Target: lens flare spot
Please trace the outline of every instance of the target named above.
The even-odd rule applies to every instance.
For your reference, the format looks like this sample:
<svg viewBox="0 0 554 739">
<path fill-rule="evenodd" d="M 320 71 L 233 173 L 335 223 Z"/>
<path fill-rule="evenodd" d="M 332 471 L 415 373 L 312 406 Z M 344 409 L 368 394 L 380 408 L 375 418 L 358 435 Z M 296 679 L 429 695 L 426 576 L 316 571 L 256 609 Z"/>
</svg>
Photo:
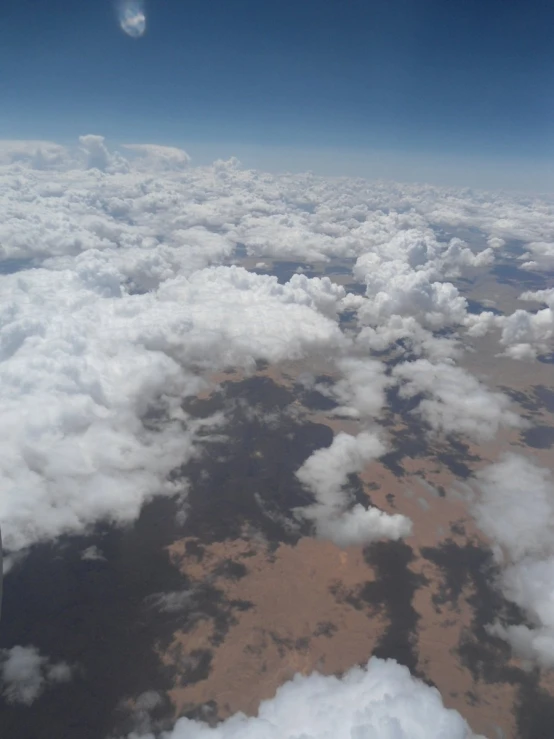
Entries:
<svg viewBox="0 0 554 739">
<path fill-rule="evenodd" d="M 145 6 L 143 0 L 119 0 L 117 7 L 119 21 L 121 29 L 128 35 L 134 38 L 139 38 L 145 33 L 146 27 L 146 23 Z"/>
</svg>

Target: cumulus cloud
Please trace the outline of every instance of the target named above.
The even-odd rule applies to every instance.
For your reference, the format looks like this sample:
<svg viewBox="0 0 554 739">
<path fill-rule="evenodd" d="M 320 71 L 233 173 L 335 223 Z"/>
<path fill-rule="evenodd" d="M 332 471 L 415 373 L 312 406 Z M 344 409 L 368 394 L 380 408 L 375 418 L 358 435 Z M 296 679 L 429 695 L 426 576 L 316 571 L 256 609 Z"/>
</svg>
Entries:
<svg viewBox="0 0 554 739">
<path fill-rule="evenodd" d="M 3 296 L 0 336 L 0 404 L 3 416 L 0 508 L 7 546 L 12 552 L 67 531 L 79 532 L 102 517 L 118 522 L 133 520 L 145 501 L 158 494 L 184 493 L 184 485 L 168 484 L 168 473 L 195 454 L 194 438 L 198 427 L 181 412 L 180 400 L 204 387 L 197 371 L 231 366 L 252 367 L 257 359 L 278 361 L 338 350 L 347 344 L 336 322 L 346 290 L 325 278 L 310 279 L 298 274 L 284 286 L 274 277 L 257 275 L 235 267 L 205 268 L 209 263 L 229 257 L 235 242 L 221 223 L 194 213 L 194 204 L 171 172 L 163 182 L 125 168 L 118 169 L 102 137 L 86 136 L 79 141 L 88 154 L 88 171 L 76 169 L 53 174 L 29 169 L 14 188 L 13 165 L 2 173 L 0 256 L 9 267 L 2 277 Z M 164 158 L 168 151 L 146 149 L 146 158 Z M 166 420 L 160 427 L 148 420 L 154 410 Z M 209 180 L 202 174 L 200 188 Z"/>
<path fill-rule="evenodd" d="M 350 474 L 362 471 L 366 464 L 384 453 L 385 447 L 379 438 L 373 433 L 367 431 L 354 436 L 342 432 L 336 435 L 329 447 L 316 450 L 304 463 L 296 473 L 297 478 L 316 495 L 316 503 L 312 506 L 302 509 L 302 515 L 315 522 L 317 534 L 334 542 L 340 546 L 366 544 L 381 538 L 398 539 L 411 533 L 411 521 L 400 514 L 390 515 L 373 508 L 365 509 L 360 503 L 349 509 L 350 496 L 344 487 Z"/>
<path fill-rule="evenodd" d="M 0 650 L 0 673 L 2 688 L 2 694 L 9 703 L 18 703 L 30 705 L 43 693 L 45 689 L 59 683 L 68 682 L 72 676 L 72 668 L 63 662 L 53 663 L 46 657 L 40 654 L 39 650 L 32 646 L 26 647 L 16 646 L 8 650 Z"/>
<path fill-rule="evenodd" d="M 499 461 L 481 470 L 475 477 L 479 495 L 473 507 L 475 517 L 480 528 L 499 545 L 504 558 L 504 566 L 499 583 L 506 597 L 515 602 L 527 612 L 534 626 L 493 624 L 491 629 L 493 633 L 508 640 L 518 654 L 548 667 L 554 666 L 554 481 L 550 471 L 537 465 L 531 460 L 517 454 L 505 454 Z"/>
<path fill-rule="evenodd" d="M 389 384 L 401 381 L 404 394 L 427 394 L 418 411 L 439 430 L 491 436 L 500 426 L 517 424 L 502 395 L 492 394 L 452 364 L 461 351 L 459 339 L 435 335 L 444 328 L 455 330 L 467 320 L 467 304 L 452 281 L 463 268 L 485 268 L 502 248 L 498 240 L 516 238 L 545 244 L 552 214 L 547 203 L 524 203 L 462 191 L 347 180 L 329 181 L 310 174 L 277 176 L 246 170 L 234 159 L 207 167 L 190 167 L 185 151 L 148 144 L 134 144 L 113 153 L 102 136 L 88 134 L 72 150 L 47 142 L 3 142 L 0 146 L 0 255 L 3 295 L 0 330 L 0 407 L 5 421 L 0 432 L 2 489 L 0 515 L 5 517 L 6 541 L 12 551 L 65 531 L 80 531 L 103 516 L 115 521 L 130 521 L 152 495 L 185 491 L 167 483 L 167 473 L 200 451 L 195 441 L 200 430 L 181 411 L 181 399 L 204 388 L 200 373 L 233 365 L 251 368 L 258 358 L 272 362 L 318 355 L 334 363 L 340 375 L 331 391 L 342 412 L 362 419 L 379 417 Z M 284 286 L 274 277 L 227 266 L 238 244 L 260 259 L 346 260 L 364 286 L 364 295 L 355 295 L 328 278 L 296 274 Z M 393 348 L 401 358 L 403 344 L 430 364 L 398 365 L 392 375 L 368 353 Z M 455 225 L 484 233 L 479 246 L 443 234 Z M 341 331 L 338 319 L 344 310 L 357 312 L 358 334 Z M 166 420 L 157 425 L 150 422 L 154 412 Z"/>
<path fill-rule="evenodd" d="M 475 316 L 468 316 L 465 320 L 470 335 L 477 336 L 482 336 L 494 328 L 501 329 L 500 343 L 505 349 L 505 353 L 515 359 L 534 359 L 539 351 L 544 352 L 551 348 L 554 337 L 554 289 L 548 290 L 528 291 L 521 294 L 519 299 L 527 301 L 535 301 L 545 303 L 547 307 L 532 312 L 520 309 L 509 315 L 495 315 L 488 311 Z"/>
<path fill-rule="evenodd" d="M 114 290 L 100 290 L 76 272 L 37 270 L 5 277 L 0 347 L 4 360 L 0 365 L 0 401 L 4 421 L 0 435 L 3 457 L 1 468 L 4 495 L 0 500 L 6 547 L 14 549 L 82 527 L 106 516 L 117 521 L 133 520 L 143 502 L 156 494 L 178 492 L 176 485 L 167 482 L 168 473 L 192 455 L 196 425 L 181 412 L 179 398 L 196 393 L 204 386 L 191 368 L 214 369 L 229 366 L 252 367 L 257 358 L 274 361 L 296 359 L 343 343 L 337 324 L 317 311 L 316 306 L 329 300 L 326 282 L 279 285 L 275 277 L 259 276 L 236 267 L 199 270 L 190 277 L 165 281 L 156 291 L 128 296 L 115 277 Z M 161 410 L 167 420 L 161 429 L 146 422 L 152 409 Z M 95 282 L 104 285 L 104 276 L 99 271 Z"/>
<path fill-rule="evenodd" d="M 99 135 L 89 134 L 78 137 L 83 152 L 86 156 L 86 164 L 87 168 L 102 171 L 108 171 L 113 172 L 119 169 L 125 170 L 128 165 L 127 161 L 116 154 L 111 154 L 105 143 L 105 138 Z"/>
<path fill-rule="evenodd" d="M 545 552 L 553 545 L 554 523 L 554 486 L 549 471 L 536 465 L 532 460 L 517 454 L 510 453 L 504 455 L 499 462 L 488 466 L 476 474 L 480 495 L 473 509 L 478 524 L 483 531 L 497 542 L 508 552 L 511 559 L 517 561 L 528 555 L 536 555 Z"/>
<path fill-rule="evenodd" d="M 38 169 L 65 169 L 71 164 L 71 156 L 66 147 L 50 141 L 16 140 L 0 140 L 0 165 L 24 165 Z"/>
<path fill-rule="evenodd" d="M 150 171 L 180 171 L 186 168 L 190 162 L 190 157 L 184 150 L 174 147 L 164 146 L 152 144 L 126 144 L 122 146 L 134 156 L 132 163 L 135 169 L 142 169 Z"/>
<path fill-rule="evenodd" d="M 341 404 L 334 412 L 340 415 L 346 415 L 364 418 L 377 417 L 385 404 L 385 391 L 392 381 L 385 373 L 385 368 L 383 363 L 373 360 L 348 357 L 337 361 L 337 367 L 342 375 L 330 390 L 330 394 Z"/>
<path fill-rule="evenodd" d="M 162 734 L 163 739 L 293 739 L 301 737 L 308 739 L 321 739 L 332 737 L 339 739 L 364 738 L 385 739 L 478 739 L 457 711 L 445 709 L 438 691 L 411 676 L 408 669 L 391 660 L 380 660 L 372 657 L 366 667 L 351 669 L 341 678 L 323 676 L 316 673 L 306 677 L 298 675 L 279 689 L 274 698 L 261 703 L 257 716 L 249 717 L 239 713 L 212 728 L 200 722 L 185 718 L 179 719 L 173 730 Z M 140 739 L 136 734 L 130 739 Z"/>
<path fill-rule="evenodd" d="M 505 596 L 524 609 L 533 626 L 518 624 L 505 625 L 497 622 L 491 625 L 491 631 L 509 642 L 518 656 L 538 662 L 542 666 L 548 668 L 554 667 L 554 589 L 552 584 L 554 580 L 554 555 L 544 559 L 526 559 L 507 568 L 502 576 L 501 584 Z"/>
<path fill-rule="evenodd" d="M 456 276 L 460 266 L 482 266 L 492 262 L 492 250 L 488 249 L 476 255 L 459 239 L 452 239 L 448 245 L 439 243 L 431 230 L 409 229 L 400 232 L 388 241 L 367 252 L 358 258 L 354 270 L 355 276 L 366 283 L 366 294 L 369 299 L 359 310 L 360 321 L 368 325 L 379 325 L 394 316 L 408 316 L 418 319 L 422 326 L 436 329 L 463 323 L 467 310 L 467 302 L 452 283 L 444 281 L 445 276 Z"/>
<path fill-rule="evenodd" d="M 510 409 L 510 399 L 502 393 L 490 391 L 474 377 L 461 368 L 448 363 L 433 363 L 425 358 L 400 364 L 394 368 L 393 375 L 403 382 L 399 393 L 405 397 L 424 396 L 415 410 L 434 430 L 449 433 L 463 433 L 477 440 L 487 440 L 493 438 L 501 427 L 518 427 L 522 425 L 522 419 Z"/>
</svg>

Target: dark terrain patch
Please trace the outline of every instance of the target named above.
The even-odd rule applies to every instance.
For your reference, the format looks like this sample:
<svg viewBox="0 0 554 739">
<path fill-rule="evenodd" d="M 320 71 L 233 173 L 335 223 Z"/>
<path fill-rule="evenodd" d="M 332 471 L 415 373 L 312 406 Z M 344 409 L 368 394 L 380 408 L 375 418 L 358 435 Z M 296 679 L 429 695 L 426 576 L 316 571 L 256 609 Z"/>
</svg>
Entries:
<svg viewBox="0 0 554 739">
<path fill-rule="evenodd" d="M 418 660 L 416 640 L 416 632 L 419 615 L 413 607 L 412 602 L 415 591 L 426 583 L 426 578 L 415 573 L 408 566 L 415 559 L 411 548 L 405 542 L 376 542 L 364 550 L 364 557 L 368 565 L 375 569 L 376 579 L 350 591 L 344 589 L 340 583 L 336 583 L 331 590 L 339 602 L 346 602 L 359 610 L 366 611 L 369 618 L 381 613 L 387 616 L 387 628 L 373 652 L 375 656 L 385 659 L 391 658 L 408 667 L 414 674 L 418 674 L 417 664 Z"/>
<path fill-rule="evenodd" d="M 538 405 L 544 409 L 549 412 L 554 413 L 554 389 L 544 386 L 537 385 L 533 387 L 533 391 Z"/>
<path fill-rule="evenodd" d="M 321 636 L 325 636 L 331 638 L 335 635 L 338 630 L 338 627 L 330 621 L 326 621 L 318 623 L 313 635 L 314 637 Z"/>
<path fill-rule="evenodd" d="M 471 628 L 464 634 L 458 647 L 461 661 L 471 672 L 475 680 L 491 683 L 509 683 L 516 687 L 518 698 L 515 710 L 519 739 L 551 739 L 554 716 L 554 697 L 543 690 L 539 684 L 540 673 L 537 669 L 525 671 L 511 664 L 512 650 L 506 642 L 488 633 L 486 626 L 499 619 L 506 624 L 528 624 L 524 613 L 514 604 L 506 600 L 495 586 L 498 570 L 493 560 L 492 552 L 486 548 L 470 542 L 463 545 L 448 541 L 438 547 L 421 549 L 422 555 L 441 569 L 443 581 L 436 604 L 439 609 L 446 602 L 456 605 L 465 587 L 471 588 L 472 592 L 467 601 L 472 607 L 474 616 Z"/>
<path fill-rule="evenodd" d="M 313 495 L 303 488 L 294 473 L 316 449 L 329 446 L 333 438 L 333 431 L 325 425 L 296 420 L 284 411 L 296 398 L 291 391 L 266 377 L 254 377 L 240 382 L 224 383 L 218 393 L 205 400 L 195 400 L 186 404 L 185 409 L 196 416 L 204 417 L 223 410 L 231 433 L 223 440 L 210 443 L 202 457 L 190 463 L 182 471 L 191 481 L 189 496 L 190 512 L 183 530 L 205 543 L 241 538 L 245 524 L 262 533 L 273 547 L 282 542 L 295 544 L 301 535 L 311 534 L 311 524 L 297 520 L 293 512 L 295 508 L 309 505 L 315 501 Z M 266 423 L 267 414 L 277 415 L 278 423 Z"/>
<path fill-rule="evenodd" d="M 377 581 L 366 583 L 359 595 L 369 605 L 380 602 L 385 609 L 388 620 L 386 631 L 381 638 L 374 651 L 374 655 L 383 659 L 394 658 L 401 664 L 406 665 L 413 674 L 419 675 L 417 665 L 418 659 L 416 641 L 416 632 L 419 616 L 412 604 L 414 594 L 417 589 L 427 584 L 425 577 L 414 573 L 408 566 L 414 559 L 412 548 L 403 542 L 378 542 L 365 549 L 364 554 L 367 564 L 376 569 Z"/>
<path fill-rule="evenodd" d="M 493 266 L 491 271 L 499 283 L 506 284 L 519 288 L 524 288 L 534 290 L 545 289 L 549 287 L 547 273 L 540 273 L 530 272 L 519 267 L 517 263 L 504 261 Z"/>
<path fill-rule="evenodd" d="M 544 449 L 552 447 L 554 444 L 554 426 L 538 425 L 522 432 L 521 435 L 522 440 L 530 447 Z"/>
<path fill-rule="evenodd" d="M 391 438 L 393 451 L 387 453 L 379 458 L 383 465 L 399 478 L 406 474 L 402 464 L 404 458 L 433 460 L 448 468 L 454 474 L 464 480 L 474 473 L 468 463 L 479 461 L 479 456 L 470 452 L 470 447 L 459 435 L 451 434 L 443 438 L 432 438 L 430 425 L 418 416 L 416 412 L 422 400 L 426 397 L 422 392 L 410 397 L 403 397 L 397 385 L 387 389 L 387 405 L 382 425 L 386 427 Z"/>
<path fill-rule="evenodd" d="M 105 525 L 86 537 L 63 537 L 58 543 L 38 545 L 6 576 L 0 646 L 8 649 L 15 645 L 33 645 L 54 662 L 63 661 L 78 668 L 70 682 L 49 689 L 30 706 L 9 705 L 0 699 L 2 715 L 2 734 L 11 739 L 72 739 L 104 739 L 115 727 L 125 728 L 125 713 L 120 710 L 121 701 L 151 690 L 164 691 L 171 687 L 172 677 L 161 665 L 154 650 L 156 644 L 168 643 L 179 622 L 179 614 L 161 612 L 152 608 L 148 601 L 155 592 L 180 590 L 187 586 L 186 580 L 170 562 L 164 547 L 179 534 L 175 521 L 178 505 L 165 497 L 145 506 L 134 526 L 123 529 Z M 106 560 L 82 560 L 81 552 L 91 546 L 98 546 Z M 164 717 L 171 718 L 166 704 Z"/>
<path fill-rule="evenodd" d="M 186 556 L 200 562 L 205 557 L 205 544 L 241 537 L 245 527 L 263 534 L 273 548 L 281 542 L 293 543 L 311 531 L 311 524 L 300 524 L 292 517 L 293 508 L 311 503 L 314 497 L 302 488 L 294 473 L 312 452 L 331 443 L 334 434 L 327 426 L 294 421 L 286 410 L 294 398 L 290 391 L 265 377 L 254 377 L 242 382 L 225 382 L 220 392 L 205 400 L 189 400 L 184 408 L 199 418 L 224 409 L 229 421 L 225 440 L 206 438 L 203 454 L 188 467 L 176 470 L 172 476 L 176 484 L 185 475 L 190 484 L 190 512 L 185 520 L 179 515 L 183 505 L 180 499 L 159 498 L 144 507 L 138 520 L 130 527 L 98 526 L 89 536 L 65 537 L 55 544 L 37 545 L 6 577 L 0 648 L 9 648 L 17 644 L 35 646 L 54 662 L 63 661 L 79 667 L 71 682 L 50 688 L 31 707 L 6 704 L 1 698 L 2 733 L 11 739 L 100 739 L 131 731 L 130 715 L 122 703 L 152 689 L 162 694 L 174 686 L 208 677 L 211 661 L 211 649 L 190 653 L 184 646 L 178 669 L 163 666 L 157 652 L 180 648 L 174 644 L 174 633 L 192 630 L 200 619 L 213 623 L 212 648 L 219 646 L 239 613 L 252 607 L 251 602 L 229 600 L 209 578 L 203 584 L 191 583 L 170 559 L 166 546 L 187 537 Z M 238 578 L 244 576 L 248 565 L 230 560 L 220 563 L 211 577 Z M 156 710 L 159 727 L 169 727 L 174 719 L 169 704 L 164 700 Z M 164 608 L 164 595 L 191 591 L 176 608 Z M 96 545 L 106 560 L 82 560 L 81 551 Z M 362 495 L 355 477 L 350 482 L 354 496 Z M 160 421 L 154 412 L 147 422 L 155 425 Z M 276 423 L 267 422 L 268 413 L 277 419 Z"/>
<path fill-rule="evenodd" d="M 329 411 L 337 407 L 337 403 L 333 399 L 328 397 L 316 389 L 305 390 L 300 386 L 296 386 L 298 390 L 297 396 L 303 406 L 312 411 Z"/>
<path fill-rule="evenodd" d="M 527 418 L 531 418 L 540 411 L 540 402 L 531 390 L 526 392 L 502 385 L 498 387 L 503 393 L 507 395 L 515 402 L 516 402 L 529 413 L 524 416 Z"/>
</svg>

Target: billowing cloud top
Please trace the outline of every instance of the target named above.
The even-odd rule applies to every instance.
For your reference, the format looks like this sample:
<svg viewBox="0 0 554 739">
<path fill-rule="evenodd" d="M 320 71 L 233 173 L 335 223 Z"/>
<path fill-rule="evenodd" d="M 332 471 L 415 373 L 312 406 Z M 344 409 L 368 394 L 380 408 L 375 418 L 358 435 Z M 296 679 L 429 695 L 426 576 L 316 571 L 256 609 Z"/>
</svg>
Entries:
<svg viewBox="0 0 554 739">
<path fill-rule="evenodd" d="M 384 661 L 372 657 L 366 668 L 353 668 L 340 679 L 316 674 L 306 677 L 298 675 L 279 689 L 273 699 L 263 702 L 256 717 L 250 718 L 238 713 L 214 728 L 185 718 L 179 720 L 171 733 L 164 735 L 164 739 L 301 739 L 428 739 L 478 739 L 456 711 L 446 709 L 437 690 L 412 677 L 408 669 L 391 660 Z"/>
</svg>

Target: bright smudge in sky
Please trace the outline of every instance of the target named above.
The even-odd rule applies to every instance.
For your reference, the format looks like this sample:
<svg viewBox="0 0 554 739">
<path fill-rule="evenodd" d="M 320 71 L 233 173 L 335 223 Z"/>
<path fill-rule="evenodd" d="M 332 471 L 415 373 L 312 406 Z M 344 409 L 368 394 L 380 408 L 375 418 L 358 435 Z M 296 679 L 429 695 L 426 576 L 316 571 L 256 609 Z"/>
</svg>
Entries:
<svg viewBox="0 0 554 739">
<path fill-rule="evenodd" d="M 120 0 L 118 3 L 118 13 L 120 25 L 123 31 L 130 36 L 136 38 L 140 37 L 144 34 L 146 27 L 146 20 L 144 4 L 143 0 Z"/>
</svg>

